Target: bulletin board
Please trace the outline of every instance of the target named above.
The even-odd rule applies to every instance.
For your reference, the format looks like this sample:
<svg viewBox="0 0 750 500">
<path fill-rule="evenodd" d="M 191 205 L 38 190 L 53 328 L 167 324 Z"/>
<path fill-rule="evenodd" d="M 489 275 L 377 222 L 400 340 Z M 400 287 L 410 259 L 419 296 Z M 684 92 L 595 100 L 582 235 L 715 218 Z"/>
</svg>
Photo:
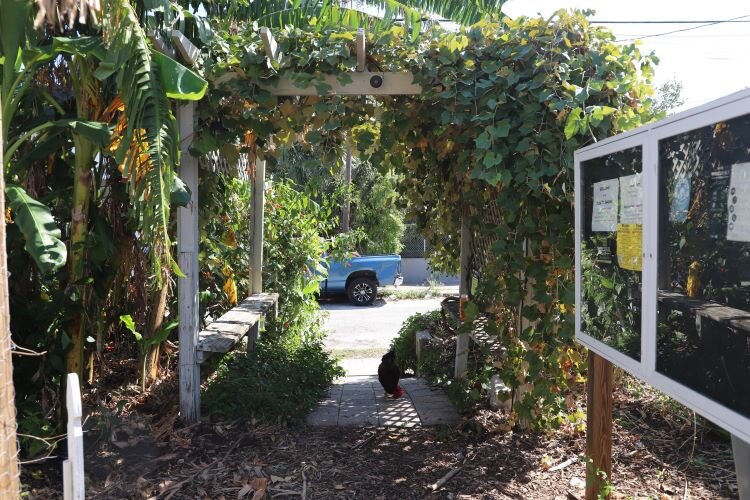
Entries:
<svg viewBox="0 0 750 500">
<path fill-rule="evenodd" d="M 750 91 L 745 91 L 581 149 L 575 153 L 576 195 L 576 339 L 601 356 L 661 390 L 746 441 L 750 443 Z"/>
</svg>

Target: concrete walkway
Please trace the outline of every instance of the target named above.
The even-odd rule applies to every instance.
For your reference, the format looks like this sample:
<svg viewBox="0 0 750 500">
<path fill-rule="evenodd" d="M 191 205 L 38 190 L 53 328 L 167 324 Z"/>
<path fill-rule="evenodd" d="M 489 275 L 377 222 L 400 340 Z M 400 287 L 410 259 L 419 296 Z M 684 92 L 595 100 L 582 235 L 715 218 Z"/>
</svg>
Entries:
<svg viewBox="0 0 750 500">
<path fill-rule="evenodd" d="M 413 378 L 401 379 L 400 384 L 405 390 L 405 395 L 396 400 L 386 398 L 376 375 L 350 375 L 332 387 L 328 395 L 306 419 L 308 424 L 314 426 L 371 426 L 412 428 L 442 424 L 451 424 L 457 421 L 459 415 L 442 389 L 429 387 L 424 380 Z"/>
</svg>

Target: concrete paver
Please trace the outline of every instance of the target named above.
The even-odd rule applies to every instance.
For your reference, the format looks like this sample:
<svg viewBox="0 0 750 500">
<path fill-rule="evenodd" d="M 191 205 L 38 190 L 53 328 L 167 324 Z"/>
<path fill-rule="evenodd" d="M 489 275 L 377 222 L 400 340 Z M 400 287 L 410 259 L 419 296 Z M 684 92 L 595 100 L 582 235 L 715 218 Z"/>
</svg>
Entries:
<svg viewBox="0 0 750 500">
<path fill-rule="evenodd" d="M 307 418 L 307 424 L 314 426 L 372 426 L 409 428 L 454 423 L 458 418 L 458 413 L 442 390 L 429 387 L 424 380 L 411 378 L 400 380 L 405 392 L 404 396 L 396 400 L 386 397 L 375 375 L 348 376 L 332 387 L 318 406 Z"/>
</svg>

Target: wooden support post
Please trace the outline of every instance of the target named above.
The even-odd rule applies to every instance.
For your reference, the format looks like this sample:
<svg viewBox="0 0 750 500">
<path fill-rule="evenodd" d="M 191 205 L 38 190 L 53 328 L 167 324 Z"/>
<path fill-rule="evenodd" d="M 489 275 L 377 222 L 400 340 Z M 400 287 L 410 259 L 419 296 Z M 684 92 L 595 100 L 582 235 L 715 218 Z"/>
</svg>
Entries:
<svg viewBox="0 0 750 500">
<path fill-rule="evenodd" d="M 461 221 L 460 256 L 460 272 L 459 295 L 462 300 L 469 295 L 471 284 L 470 259 L 470 243 L 471 233 L 469 223 L 468 209 L 465 205 L 462 210 Z M 457 334 L 455 365 L 454 374 L 455 378 L 463 378 L 466 374 L 468 367 L 468 355 L 470 339 L 468 333 L 461 333 Z M 462 308 L 464 303 L 461 303 L 459 312 Z M 460 312 L 461 322 L 463 320 Z"/>
<path fill-rule="evenodd" d="M 5 218 L 4 173 L 0 170 L 0 347 L 0 500 L 13 499 L 18 498 L 20 494 L 19 471 L 17 454 L 16 431 L 16 417 L 12 369 L 9 298 Z M 4 165 L 3 157 L 2 116 L 0 119 L 0 166 Z"/>
<path fill-rule="evenodd" d="M 180 416 L 185 423 L 197 423 L 200 419 L 200 369 L 196 358 L 199 328 L 198 274 L 199 270 L 198 258 L 199 242 L 198 213 L 198 160 L 189 154 L 188 147 L 192 140 L 194 131 L 194 112 L 195 106 L 192 102 L 178 107 L 177 116 L 180 128 L 181 146 L 181 160 L 179 176 L 191 192 L 191 199 L 187 207 L 179 207 L 177 214 L 178 236 L 178 264 L 185 276 L 178 279 L 179 352 L 180 412 Z"/>
<path fill-rule="evenodd" d="M 357 71 L 362 72 L 366 71 L 366 41 L 365 32 L 363 28 L 359 28 L 356 37 L 355 45 L 357 60 Z"/>
<path fill-rule="evenodd" d="M 586 500 L 597 500 L 604 484 L 603 478 L 600 473 L 606 474 L 606 480 L 611 482 L 612 430 L 612 411 L 613 373 L 612 364 L 607 360 L 589 350 L 588 359 L 586 455 L 587 459 Z"/>
<path fill-rule="evenodd" d="M 261 318 L 251 327 L 248 333 L 247 340 L 247 353 L 248 355 L 254 350 L 257 339 L 259 338 Z"/>
<path fill-rule="evenodd" d="M 348 232 L 350 229 L 351 207 L 350 200 L 351 202 L 350 195 L 352 176 L 352 162 L 351 137 L 349 136 L 346 143 L 345 165 L 344 178 L 344 182 L 347 189 L 347 192 L 342 205 L 341 226 L 342 232 Z"/>
<path fill-rule="evenodd" d="M 251 235 L 252 243 L 251 247 L 252 251 L 251 258 L 251 282 L 250 293 L 255 294 L 262 293 L 263 289 L 262 284 L 264 225 L 265 185 L 265 160 L 256 160 L 255 167 L 255 176 L 252 182 L 252 218 Z"/>
</svg>

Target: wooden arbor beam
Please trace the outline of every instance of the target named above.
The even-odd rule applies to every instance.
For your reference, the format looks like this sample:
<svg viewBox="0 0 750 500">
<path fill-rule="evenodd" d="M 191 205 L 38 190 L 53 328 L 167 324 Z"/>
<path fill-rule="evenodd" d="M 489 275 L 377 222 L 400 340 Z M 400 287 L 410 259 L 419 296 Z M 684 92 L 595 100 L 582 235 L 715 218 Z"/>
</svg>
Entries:
<svg viewBox="0 0 750 500">
<path fill-rule="evenodd" d="M 322 75 L 323 82 L 326 86 L 325 90 L 321 92 L 314 86 L 302 88 L 296 85 L 294 78 L 286 76 L 281 76 L 275 85 L 258 81 L 259 86 L 273 95 L 280 96 L 312 96 L 321 95 L 325 96 L 344 95 L 352 96 L 367 95 L 419 95 L 422 91 L 422 86 L 414 82 L 414 75 L 409 72 L 368 72 L 345 72 L 338 75 Z M 242 76 L 238 72 L 229 72 L 214 80 L 215 84 L 220 85 Z"/>
</svg>

